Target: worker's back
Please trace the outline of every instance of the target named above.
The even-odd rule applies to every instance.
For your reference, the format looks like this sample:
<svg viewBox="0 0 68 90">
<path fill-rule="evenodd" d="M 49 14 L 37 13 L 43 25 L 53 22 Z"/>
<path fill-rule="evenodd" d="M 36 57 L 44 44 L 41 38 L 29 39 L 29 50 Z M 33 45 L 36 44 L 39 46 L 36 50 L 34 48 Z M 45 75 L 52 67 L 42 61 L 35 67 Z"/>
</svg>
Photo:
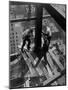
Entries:
<svg viewBox="0 0 68 90">
<path fill-rule="evenodd" d="M 30 39 L 30 35 L 28 33 L 23 39 L 27 41 L 28 40 Z"/>
</svg>

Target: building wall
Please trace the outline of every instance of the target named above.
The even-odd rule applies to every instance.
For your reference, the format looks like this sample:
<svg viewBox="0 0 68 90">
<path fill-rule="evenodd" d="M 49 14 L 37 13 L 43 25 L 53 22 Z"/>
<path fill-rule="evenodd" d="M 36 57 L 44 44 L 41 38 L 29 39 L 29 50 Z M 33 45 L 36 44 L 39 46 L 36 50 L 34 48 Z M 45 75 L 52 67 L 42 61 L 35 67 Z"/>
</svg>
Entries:
<svg viewBox="0 0 68 90">
<path fill-rule="evenodd" d="M 21 26 L 21 23 L 12 23 L 14 24 L 10 24 L 10 31 L 9 29 L 10 36 L 9 34 L 10 40 L 10 45 L 9 50 L 10 48 L 10 54 L 16 53 L 18 50 L 18 45 L 20 45 L 22 38 L 22 33 L 24 28 Z"/>
<path fill-rule="evenodd" d="M 14 29 L 14 24 L 10 24 L 9 37 L 10 38 L 9 42 L 10 40 L 9 44 L 10 48 L 9 46 L 10 52 L 10 53 L 14 53 L 15 51 L 15 42 Z"/>
</svg>

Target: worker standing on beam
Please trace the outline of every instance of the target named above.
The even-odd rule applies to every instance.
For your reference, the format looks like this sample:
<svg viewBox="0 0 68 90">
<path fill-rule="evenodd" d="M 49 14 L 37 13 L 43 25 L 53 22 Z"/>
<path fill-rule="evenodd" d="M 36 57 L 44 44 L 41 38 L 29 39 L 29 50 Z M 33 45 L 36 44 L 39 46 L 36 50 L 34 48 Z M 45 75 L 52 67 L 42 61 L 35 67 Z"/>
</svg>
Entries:
<svg viewBox="0 0 68 90">
<path fill-rule="evenodd" d="M 28 42 L 27 47 L 28 51 L 30 48 L 31 40 L 30 39 L 32 34 L 32 30 L 30 29 L 29 29 L 26 34 L 27 35 L 23 36 L 23 43 L 21 49 L 22 53 L 23 51 L 23 49 L 27 41 L 27 44 Z"/>
<path fill-rule="evenodd" d="M 46 31 L 42 33 L 42 44 L 43 44 L 41 49 L 41 53 L 40 57 L 41 57 L 36 64 L 35 67 L 37 67 L 37 66 L 43 58 L 43 56 L 45 61 L 44 62 L 46 66 L 47 62 L 46 54 L 48 51 L 51 38 L 52 34 L 51 29 L 50 31 L 50 27 L 47 26 L 45 30 Z"/>
<path fill-rule="evenodd" d="M 44 57 L 45 63 L 46 65 L 47 63 L 46 53 L 48 52 L 48 51 L 51 38 L 52 34 L 50 29 L 47 25 L 47 28 L 46 33 L 43 34 L 44 42 L 42 49 L 42 57 Z"/>
</svg>

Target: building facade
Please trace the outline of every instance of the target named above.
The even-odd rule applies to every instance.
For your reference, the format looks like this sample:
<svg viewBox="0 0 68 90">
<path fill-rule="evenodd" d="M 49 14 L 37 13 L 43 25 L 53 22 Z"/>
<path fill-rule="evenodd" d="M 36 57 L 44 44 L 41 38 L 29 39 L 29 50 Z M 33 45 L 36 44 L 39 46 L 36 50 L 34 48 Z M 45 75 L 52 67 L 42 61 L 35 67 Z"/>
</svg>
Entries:
<svg viewBox="0 0 68 90">
<path fill-rule="evenodd" d="M 9 46 L 10 50 L 10 54 L 13 54 L 18 52 L 18 45 L 20 45 L 22 38 L 22 33 L 24 28 L 21 26 L 21 23 L 14 23 L 12 24 L 11 22 L 10 27 L 10 32 L 9 30 L 10 36 L 9 34 L 10 40 L 10 46 L 9 44 L 10 48 Z"/>
</svg>

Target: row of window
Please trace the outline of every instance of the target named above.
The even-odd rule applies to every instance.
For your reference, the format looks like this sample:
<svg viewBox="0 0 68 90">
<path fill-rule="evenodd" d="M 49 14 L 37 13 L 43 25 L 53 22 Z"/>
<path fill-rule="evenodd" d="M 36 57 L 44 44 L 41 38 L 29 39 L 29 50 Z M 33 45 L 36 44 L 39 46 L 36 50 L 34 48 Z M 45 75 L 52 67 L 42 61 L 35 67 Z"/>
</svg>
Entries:
<svg viewBox="0 0 68 90">
<path fill-rule="evenodd" d="M 13 36 L 9 38 L 11 39 L 10 40 L 14 39 L 14 36 Z M 18 39 L 18 36 L 16 36 L 16 39 Z"/>
<path fill-rule="evenodd" d="M 10 34 L 10 35 L 14 35 L 14 32 L 13 32 L 11 33 Z M 16 36 L 18 34 L 16 31 Z"/>
<path fill-rule="evenodd" d="M 11 48 L 11 53 L 15 53 L 16 52 L 18 47 L 16 46 L 17 47 L 13 46 Z"/>
<path fill-rule="evenodd" d="M 15 46 L 15 42 L 11 42 L 13 41 L 10 42 L 11 46 Z M 16 42 L 16 45 L 18 45 L 18 42 Z"/>
</svg>

